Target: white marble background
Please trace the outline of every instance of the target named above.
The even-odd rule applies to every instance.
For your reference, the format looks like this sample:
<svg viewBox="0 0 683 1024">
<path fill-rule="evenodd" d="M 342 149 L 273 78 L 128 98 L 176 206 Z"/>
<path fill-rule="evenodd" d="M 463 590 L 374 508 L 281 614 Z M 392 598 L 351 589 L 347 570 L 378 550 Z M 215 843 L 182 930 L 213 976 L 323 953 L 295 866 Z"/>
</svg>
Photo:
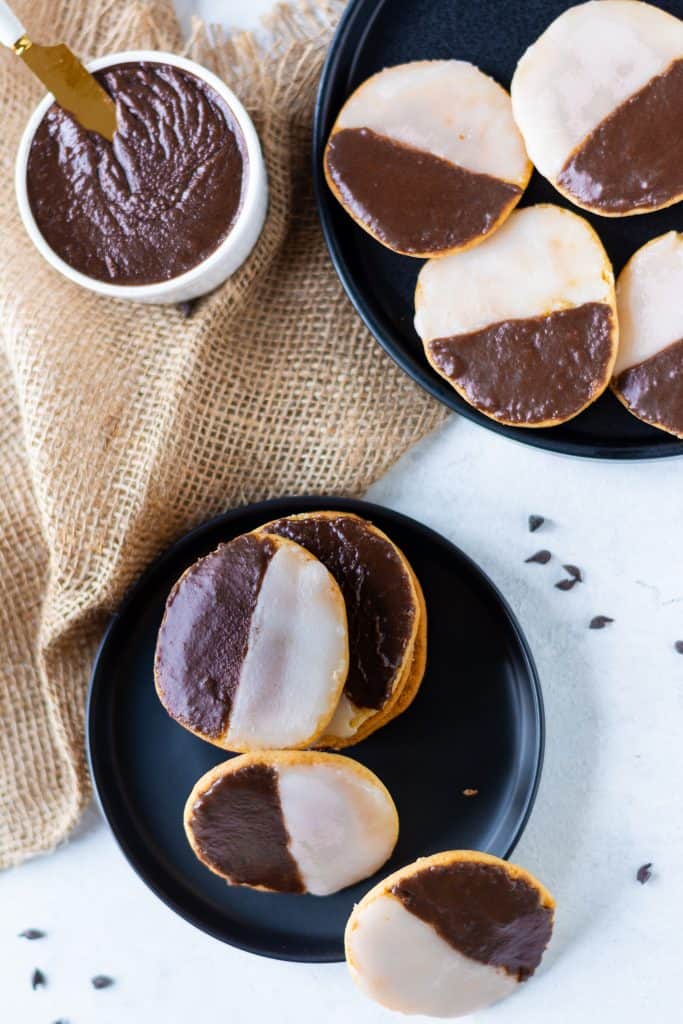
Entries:
<svg viewBox="0 0 683 1024">
<path fill-rule="evenodd" d="M 566 459 L 526 448 L 454 417 L 443 430 L 419 446 L 370 491 L 370 497 L 424 521 L 455 541 L 485 569 L 509 600 L 529 638 L 543 683 L 548 729 L 545 770 L 536 808 L 514 858 L 540 876 L 558 898 L 556 935 L 540 973 L 512 999 L 475 1018 L 478 1024 L 676 1024 L 680 1019 L 680 920 L 683 909 L 683 658 L 672 645 L 683 636 L 683 462 L 611 464 Z M 394 1016 L 366 1001 L 354 988 L 343 965 L 303 966 L 259 959 L 224 946 L 183 922 L 154 897 L 131 870 L 93 808 L 70 843 L 56 853 L 0 875 L 0 1022 L 6 1024 L 180 1024 L 208 1022 L 302 1024 L 381 1024 Z M 231 26 L 251 24 L 269 0 L 200 0 L 194 6 Z M 582 566 L 586 582 L 566 594 L 553 587 L 564 561 Z M 542 546 L 555 556 L 549 566 L 524 565 L 524 558 Z M 97 993 L 88 982 L 97 972 L 113 975 L 116 986 Z M 654 862 L 654 876 L 645 887 L 635 882 L 636 870 L 644 861 Z M 548 525 L 533 536 L 526 531 L 529 512 L 547 516 Z M 46 930 L 47 938 L 34 942 L 18 939 L 17 932 L 32 926 Z M 33 993 L 29 979 L 35 966 L 46 972 L 48 987 Z M 594 614 L 612 615 L 615 623 L 602 631 L 587 630 Z M 193 0 L 177 3 L 186 12 Z"/>
</svg>

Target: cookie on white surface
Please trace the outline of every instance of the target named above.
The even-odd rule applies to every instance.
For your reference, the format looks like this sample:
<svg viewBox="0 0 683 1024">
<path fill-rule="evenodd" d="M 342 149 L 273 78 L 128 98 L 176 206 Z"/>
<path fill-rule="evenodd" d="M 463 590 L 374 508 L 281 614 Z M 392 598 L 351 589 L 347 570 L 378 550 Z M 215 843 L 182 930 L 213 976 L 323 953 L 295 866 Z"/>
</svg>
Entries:
<svg viewBox="0 0 683 1024">
<path fill-rule="evenodd" d="M 683 235 L 671 231 L 649 242 L 634 254 L 619 276 L 617 284 L 617 301 L 620 324 L 620 344 L 612 384 L 615 394 L 635 417 L 683 439 Z"/>
<path fill-rule="evenodd" d="M 187 837 L 197 857 L 211 870 L 233 884 L 271 891 L 328 895 L 372 875 L 390 858 L 398 836 L 398 816 L 391 796 L 377 777 L 360 763 L 339 755 L 308 751 L 246 753 L 214 768 L 198 781 L 186 803 L 184 821 Z"/>
<path fill-rule="evenodd" d="M 683 121 L 683 21 L 651 5 L 637 0 L 592 0 L 563 12 L 521 57 L 511 84 L 513 111 L 536 169 L 576 205 L 607 217 L 650 212 L 683 199 L 683 145 L 680 125 Z"/>
<path fill-rule="evenodd" d="M 419 274 L 415 298 L 415 325 L 430 363 L 472 407 L 502 423 L 523 427 L 544 427 L 559 424 L 577 415 L 603 392 L 611 377 L 617 350 L 618 332 L 612 267 L 598 236 L 583 217 L 550 203 L 516 210 L 494 236 L 475 249 L 427 262 Z"/>
<path fill-rule="evenodd" d="M 458 1017 L 480 1010 L 512 993 L 536 971 L 552 933 L 554 902 L 548 891 L 525 870 L 490 855 L 469 851 L 453 851 L 424 858 L 396 872 L 373 888 L 352 911 L 345 932 L 346 959 L 353 979 L 367 996 L 393 1011 L 439 1017 Z"/>
<path fill-rule="evenodd" d="M 336 709 L 348 672 L 348 641 L 346 609 L 339 587 L 326 568 L 304 548 L 284 538 L 250 534 L 234 539 L 192 565 L 174 586 L 168 598 L 156 648 L 155 681 L 160 700 L 171 717 L 197 735 L 225 749 L 236 751 L 309 746 L 321 735 Z"/>
<path fill-rule="evenodd" d="M 407 708 L 417 693 L 424 674 L 426 658 L 426 607 L 420 585 L 405 555 L 381 530 L 365 519 L 346 512 L 324 511 L 295 515 L 266 524 L 257 532 L 282 536 L 303 546 L 323 563 L 338 583 L 346 604 L 349 635 L 349 670 L 343 692 L 333 718 L 316 745 L 338 749 L 358 742 Z"/>
<path fill-rule="evenodd" d="M 514 121 L 509 93 L 471 63 L 455 60 L 416 61 L 388 68 L 367 79 L 346 101 L 334 126 L 324 154 L 324 169 L 328 185 L 353 219 L 377 240 L 394 251 L 413 256 L 434 256 L 475 245 L 497 228 L 517 204 L 530 178 L 531 166 L 519 131 Z"/>
</svg>

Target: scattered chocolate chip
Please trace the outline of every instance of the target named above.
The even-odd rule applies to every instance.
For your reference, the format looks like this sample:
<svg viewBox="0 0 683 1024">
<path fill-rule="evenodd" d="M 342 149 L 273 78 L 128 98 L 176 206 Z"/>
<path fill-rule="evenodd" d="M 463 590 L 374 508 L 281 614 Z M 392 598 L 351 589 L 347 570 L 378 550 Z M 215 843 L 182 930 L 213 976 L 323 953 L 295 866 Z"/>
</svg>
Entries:
<svg viewBox="0 0 683 1024">
<path fill-rule="evenodd" d="M 589 629 L 603 629 L 607 625 L 614 622 L 614 619 L 610 617 L 602 615 L 599 615 L 592 618 L 589 625 Z"/>
<path fill-rule="evenodd" d="M 190 300 L 178 303 L 177 307 L 181 314 L 186 318 L 190 318 L 193 314 L 196 308 L 197 300 Z"/>
<path fill-rule="evenodd" d="M 478 789 L 467 788 L 462 791 L 462 795 L 466 797 L 473 797 L 478 795 Z"/>
<path fill-rule="evenodd" d="M 636 875 L 637 881 L 641 884 L 646 884 L 652 876 L 652 863 L 650 861 L 639 868 Z"/>
<path fill-rule="evenodd" d="M 679 640 L 675 642 L 674 647 L 676 651 L 680 654 L 683 654 L 683 640 Z"/>
<path fill-rule="evenodd" d="M 571 578 L 578 582 L 582 582 L 583 580 L 582 574 L 580 569 L 576 566 L 571 564 L 564 564 L 563 566 L 564 570 L 568 573 Z"/>
<path fill-rule="evenodd" d="M 563 591 L 569 591 L 575 586 L 578 581 L 576 578 L 574 578 L 561 580 L 555 583 L 555 587 Z"/>
<path fill-rule="evenodd" d="M 45 987 L 47 983 L 46 977 L 41 970 L 36 968 L 33 972 L 31 979 L 31 986 L 34 991 L 40 987 Z"/>
<path fill-rule="evenodd" d="M 529 532 L 535 532 L 544 524 L 545 520 L 543 516 L 537 515 L 529 515 L 528 520 Z"/>
<path fill-rule="evenodd" d="M 114 984 L 114 979 L 104 975 L 97 975 L 90 980 L 94 988 L 98 990 L 108 988 Z"/>
<path fill-rule="evenodd" d="M 24 938 L 28 940 L 37 940 L 45 937 L 45 932 L 34 928 L 30 928 L 21 932 L 18 937 Z"/>
<path fill-rule="evenodd" d="M 551 558 L 551 552 L 547 550 L 540 550 L 525 560 L 525 563 L 530 563 L 547 564 Z"/>
</svg>

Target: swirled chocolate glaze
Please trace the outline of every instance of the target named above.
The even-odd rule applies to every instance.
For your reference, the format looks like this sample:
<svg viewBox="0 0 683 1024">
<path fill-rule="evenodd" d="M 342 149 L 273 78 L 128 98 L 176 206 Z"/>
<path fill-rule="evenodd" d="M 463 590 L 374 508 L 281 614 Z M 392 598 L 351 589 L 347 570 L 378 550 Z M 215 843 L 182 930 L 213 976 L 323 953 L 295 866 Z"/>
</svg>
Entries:
<svg viewBox="0 0 683 1024">
<path fill-rule="evenodd" d="M 538 965 L 552 934 L 553 911 L 541 903 L 538 890 L 522 878 L 514 877 L 500 866 L 469 861 L 462 861 L 446 865 L 428 867 L 403 879 L 390 890 L 410 912 L 432 926 L 443 939 L 459 952 L 479 962 L 502 968 L 522 982 L 531 976 Z"/>
<path fill-rule="evenodd" d="M 213 252 L 229 232 L 240 209 L 247 171 L 245 143 L 238 125 L 222 98 L 197 76 L 168 65 L 149 63 L 124 63 L 96 73 L 96 77 L 116 101 L 118 128 L 112 143 L 82 128 L 70 114 L 53 104 L 36 131 L 29 154 L 27 176 L 28 197 L 37 226 L 51 248 L 71 267 L 95 279 L 117 284 L 147 284 L 172 278 L 196 266 Z"/>
<path fill-rule="evenodd" d="M 275 549 L 269 538 L 245 535 L 226 544 L 191 566 L 172 589 L 158 637 L 155 662 L 155 677 L 162 701 L 171 715 L 187 727 L 210 737 L 221 737 L 228 725 L 232 703 L 239 681 L 239 674 L 247 651 L 251 622 L 264 574 Z"/>
<path fill-rule="evenodd" d="M 663 74 L 655 76 L 640 90 L 619 106 L 590 133 L 568 160 L 558 178 L 559 185 L 581 202 L 606 213 L 619 214 L 642 208 L 646 209 L 663 205 L 683 195 L 683 59 L 673 62 Z"/>
<path fill-rule="evenodd" d="M 305 889 L 296 863 L 289 850 L 289 838 L 280 801 L 277 771 L 273 767 L 263 764 L 253 764 L 221 776 L 196 800 L 190 816 L 189 824 L 203 860 L 234 883 L 261 886 L 281 892 L 301 893 Z"/>
<path fill-rule="evenodd" d="M 614 315 L 610 306 L 603 303 L 586 303 L 579 306 L 541 316 L 500 322 L 476 331 L 426 342 L 426 347 L 430 360 L 441 373 L 464 390 L 473 405 L 497 419 L 512 423 L 532 424 L 569 418 L 585 405 L 605 382 L 613 352 Z"/>
<path fill-rule="evenodd" d="M 397 672 L 401 668 L 414 627 L 417 610 L 410 579 L 393 545 L 378 534 L 363 519 L 341 515 L 329 518 L 313 513 L 308 517 L 283 519 L 267 525 L 267 530 L 300 544 L 321 561 L 336 580 L 345 600 L 348 620 L 350 660 L 345 693 L 358 707 L 380 709 L 391 696 Z"/>
<path fill-rule="evenodd" d="M 653 356 L 619 374 L 615 383 L 633 413 L 645 421 L 662 427 L 683 438 L 683 339 L 668 346 Z"/>
<path fill-rule="evenodd" d="M 521 190 L 516 186 L 486 174 L 470 171 L 432 154 L 409 146 L 365 128 L 341 129 L 332 135 L 325 153 L 325 163 L 327 174 L 338 190 L 345 205 L 377 238 L 393 249 L 409 254 L 447 251 L 464 245 L 487 234 L 499 219 L 518 200 Z"/>
</svg>

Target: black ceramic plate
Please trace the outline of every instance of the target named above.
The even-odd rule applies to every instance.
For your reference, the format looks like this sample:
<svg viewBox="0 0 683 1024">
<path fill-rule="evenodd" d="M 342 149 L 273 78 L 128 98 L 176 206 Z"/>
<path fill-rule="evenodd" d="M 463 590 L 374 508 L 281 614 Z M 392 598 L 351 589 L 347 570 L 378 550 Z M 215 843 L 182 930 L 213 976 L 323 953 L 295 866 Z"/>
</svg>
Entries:
<svg viewBox="0 0 683 1024">
<path fill-rule="evenodd" d="M 393 254 L 374 240 L 351 220 L 328 190 L 322 171 L 322 155 L 329 132 L 345 99 L 366 78 L 384 67 L 412 60 L 455 58 L 471 61 L 508 88 L 518 58 L 558 14 L 573 4 L 559 0 L 526 0 L 522 4 L 505 0 L 351 0 L 330 48 L 321 81 L 315 117 L 313 155 L 316 192 L 322 226 L 335 268 L 353 304 L 373 334 L 394 360 L 423 387 L 449 407 L 488 428 L 528 444 L 572 455 L 619 459 L 653 458 L 683 454 L 683 442 L 644 424 L 629 414 L 609 391 L 576 419 L 555 428 L 527 429 L 502 426 L 473 409 L 429 366 L 412 322 L 414 286 L 421 261 Z M 631 254 L 648 240 L 671 229 L 683 230 L 683 204 L 658 213 L 618 219 L 587 216 L 599 233 L 618 273 Z M 549 202 L 572 206 L 535 172 L 521 205 Z M 666 0 L 657 5 L 683 18 L 683 0 Z"/>
<path fill-rule="evenodd" d="M 290 498 L 234 510 L 188 534 L 167 551 L 134 586 L 104 636 L 92 675 L 87 720 L 90 767 L 101 808 L 127 858 L 148 886 L 170 907 L 198 927 L 224 941 L 253 952 L 282 959 L 317 962 L 343 960 L 343 931 L 353 905 L 380 877 L 422 855 L 453 848 L 476 848 L 506 857 L 513 849 L 529 817 L 541 769 L 544 725 L 541 695 L 533 661 L 517 622 L 496 588 L 460 550 L 419 523 L 381 507 L 337 498 Z M 393 794 L 400 816 L 400 838 L 395 854 L 379 875 L 331 897 L 271 895 L 230 887 L 196 861 L 183 833 L 183 805 L 197 778 L 230 755 L 190 734 L 166 716 L 153 685 L 153 652 L 166 598 L 172 585 L 187 566 L 219 544 L 274 518 L 307 510 L 344 508 L 368 517 L 391 536 L 406 553 L 424 587 L 429 619 L 428 669 L 419 695 L 408 712 L 348 752 L 379 774 Z M 463 789 L 478 789 L 476 797 L 463 797 Z"/>
</svg>

